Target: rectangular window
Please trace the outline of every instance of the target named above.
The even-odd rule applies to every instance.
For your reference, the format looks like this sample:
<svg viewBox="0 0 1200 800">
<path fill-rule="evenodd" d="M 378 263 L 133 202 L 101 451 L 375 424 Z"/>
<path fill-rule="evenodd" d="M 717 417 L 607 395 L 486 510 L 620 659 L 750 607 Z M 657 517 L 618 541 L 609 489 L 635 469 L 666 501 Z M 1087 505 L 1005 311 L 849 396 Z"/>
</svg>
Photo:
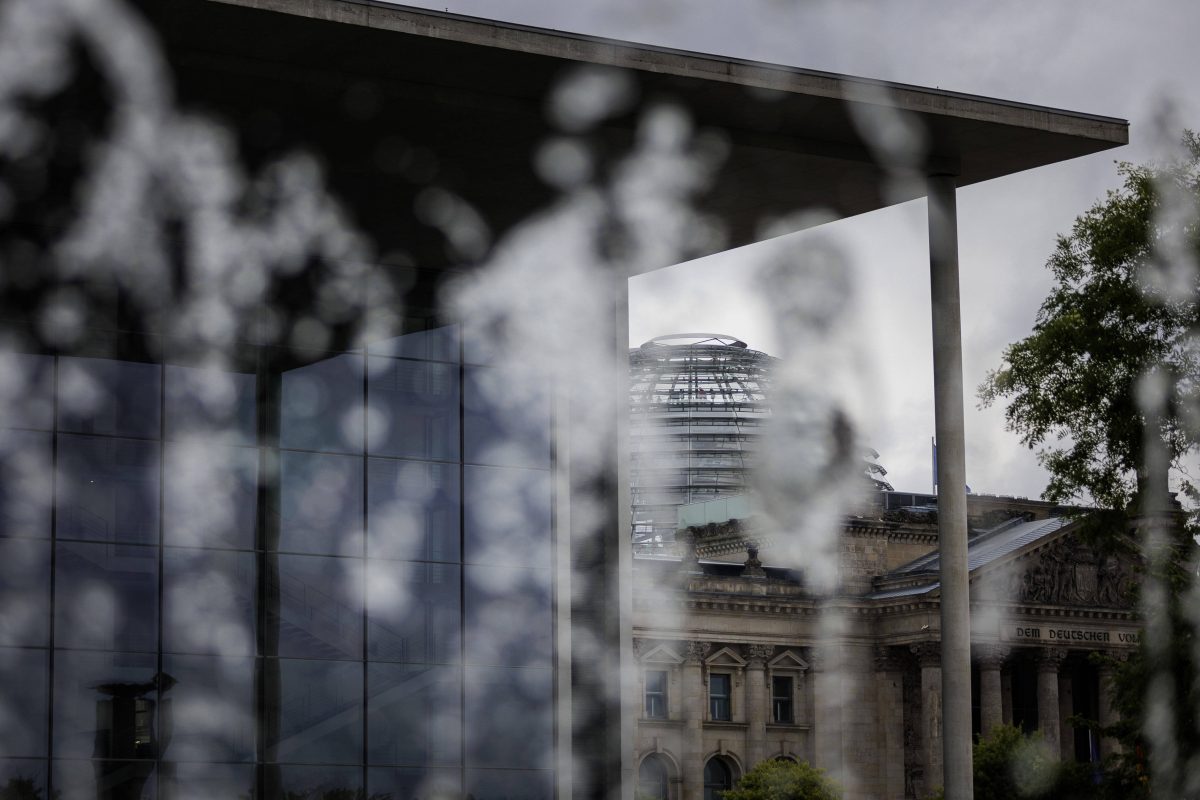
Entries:
<svg viewBox="0 0 1200 800">
<path fill-rule="evenodd" d="M 793 709 L 793 678 L 776 676 L 772 680 L 772 722 L 777 723 L 785 723 L 789 724 L 794 722 Z"/>
<path fill-rule="evenodd" d="M 731 721 L 731 685 L 730 674 L 711 674 L 709 678 L 710 710 L 710 719 L 720 721 Z"/>
<path fill-rule="evenodd" d="M 663 671 L 647 671 L 645 677 L 645 717 L 651 719 L 664 719 L 668 718 L 667 701 L 667 673 Z"/>
</svg>

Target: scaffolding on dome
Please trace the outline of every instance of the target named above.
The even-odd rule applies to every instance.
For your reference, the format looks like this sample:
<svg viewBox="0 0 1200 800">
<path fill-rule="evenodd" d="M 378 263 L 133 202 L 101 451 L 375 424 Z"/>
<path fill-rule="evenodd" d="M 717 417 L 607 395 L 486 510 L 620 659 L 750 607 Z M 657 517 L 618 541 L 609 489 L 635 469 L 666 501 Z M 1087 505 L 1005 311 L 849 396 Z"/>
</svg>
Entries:
<svg viewBox="0 0 1200 800">
<path fill-rule="evenodd" d="M 630 351 L 630 468 L 633 547 L 641 554 L 673 550 L 680 506 L 745 493 L 761 426 L 771 412 L 767 397 L 770 371 L 777 358 L 748 348 L 745 342 L 722 334 L 692 333 L 657 337 Z"/>
</svg>

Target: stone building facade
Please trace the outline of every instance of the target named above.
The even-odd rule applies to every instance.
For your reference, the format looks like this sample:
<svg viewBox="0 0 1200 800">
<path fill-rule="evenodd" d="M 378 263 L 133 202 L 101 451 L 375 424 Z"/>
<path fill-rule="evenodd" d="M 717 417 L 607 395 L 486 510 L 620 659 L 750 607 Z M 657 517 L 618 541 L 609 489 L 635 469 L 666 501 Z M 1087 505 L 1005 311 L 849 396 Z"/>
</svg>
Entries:
<svg viewBox="0 0 1200 800">
<path fill-rule="evenodd" d="M 810 591 L 802 569 L 770 566 L 772 550 L 736 522 L 690 530 L 680 556 L 634 559 L 634 640 L 640 694 L 635 741 L 640 793 L 665 800 L 708 800 L 761 760 L 775 758 L 809 761 L 841 781 L 849 798 L 896 800 L 924 797 L 942 784 L 941 686 L 938 567 L 935 520 L 902 511 L 849 520 L 842 529 L 839 590 L 820 598 Z M 1052 505 L 1025 502 L 1004 522 L 993 498 L 972 505 L 974 531 L 970 543 L 974 729 L 977 734 L 1002 722 L 1037 731 L 1067 760 L 1097 760 L 1116 746 L 1068 723 L 1074 715 L 1111 723 L 1110 660 L 1090 658 L 1096 651 L 1120 660 L 1136 646 L 1140 629 L 1131 601 L 1132 566 L 1125 555 L 1101 552 L 1080 540 L 1077 521 L 1052 514 Z"/>
</svg>

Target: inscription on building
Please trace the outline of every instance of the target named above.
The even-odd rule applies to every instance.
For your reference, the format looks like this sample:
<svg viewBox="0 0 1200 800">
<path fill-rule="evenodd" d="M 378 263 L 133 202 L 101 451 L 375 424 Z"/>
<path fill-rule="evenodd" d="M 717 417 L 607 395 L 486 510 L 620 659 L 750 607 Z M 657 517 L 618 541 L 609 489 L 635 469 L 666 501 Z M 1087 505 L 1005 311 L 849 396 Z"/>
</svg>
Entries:
<svg viewBox="0 0 1200 800">
<path fill-rule="evenodd" d="M 1131 645 L 1139 643 L 1139 636 L 1138 632 L 1083 628 L 1010 625 L 1005 628 L 1005 640 L 1017 642 L 1060 643 L 1099 644 L 1114 643 Z"/>
</svg>

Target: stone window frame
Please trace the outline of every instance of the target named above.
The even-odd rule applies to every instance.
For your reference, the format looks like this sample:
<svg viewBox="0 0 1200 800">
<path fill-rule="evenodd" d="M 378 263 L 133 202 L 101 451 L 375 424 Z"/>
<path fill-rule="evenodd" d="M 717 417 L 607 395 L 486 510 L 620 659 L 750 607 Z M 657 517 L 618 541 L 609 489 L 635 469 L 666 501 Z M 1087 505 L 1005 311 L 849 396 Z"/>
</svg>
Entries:
<svg viewBox="0 0 1200 800">
<path fill-rule="evenodd" d="M 810 664 L 794 652 L 785 649 L 784 651 L 770 660 L 766 666 L 766 680 L 769 691 L 768 695 L 770 704 L 767 715 L 768 725 L 782 725 L 795 726 L 804 724 L 808 711 L 808 705 L 805 701 L 807 688 L 805 679 L 811 668 Z M 774 679 L 776 677 L 792 677 L 792 720 L 788 722 L 778 722 L 774 720 Z"/>
<path fill-rule="evenodd" d="M 680 666 L 684 660 L 673 648 L 661 643 L 639 656 L 640 666 L 638 674 L 639 680 L 639 691 L 641 698 L 640 719 L 657 721 L 677 719 L 681 712 L 677 706 L 679 695 L 678 691 Z M 665 715 L 661 717 L 646 717 L 646 701 L 647 676 L 648 672 L 666 672 L 666 681 L 664 703 Z"/>
<path fill-rule="evenodd" d="M 704 660 L 704 683 L 707 689 L 705 720 L 711 722 L 740 722 L 744 712 L 744 696 L 739 701 L 739 694 L 744 693 L 744 671 L 748 662 L 737 652 L 729 647 L 722 647 Z M 712 714 L 713 702 L 711 679 L 712 675 L 729 675 L 729 692 L 728 699 L 729 713 L 726 718 L 717 718 Z"/>
</svg>

